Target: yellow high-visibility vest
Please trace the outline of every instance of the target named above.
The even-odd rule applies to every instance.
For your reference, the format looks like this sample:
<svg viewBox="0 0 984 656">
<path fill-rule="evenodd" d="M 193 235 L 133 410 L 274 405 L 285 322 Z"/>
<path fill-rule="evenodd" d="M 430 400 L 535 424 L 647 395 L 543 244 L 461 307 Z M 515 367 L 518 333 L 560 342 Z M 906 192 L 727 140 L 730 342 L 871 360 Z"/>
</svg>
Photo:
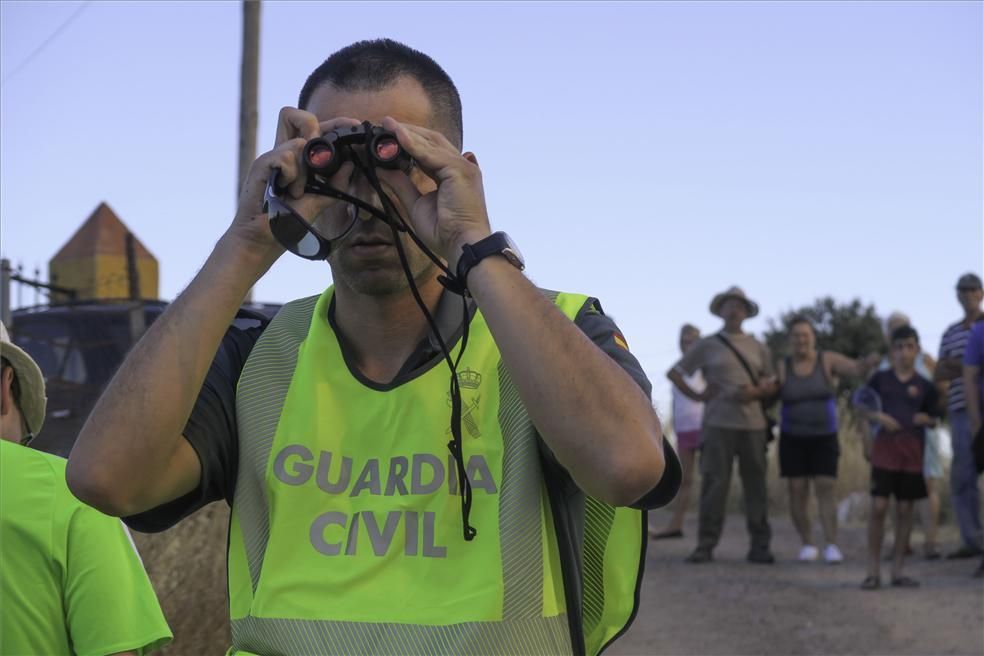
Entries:
<svg viewBox="0 0 984 656">
<path fill-rule="evenodd" d="M 458 369 L 462 401 L 463 458 L 474 495 L 470 522 L 479 531 L 474 541 L 463 540 L 457 471 L 448 450 L 450 409 L 449 372 L 441 357 L 395 386 L 374 385 L 352 374 L 327 317 L 333 289 L 319 296 L 288 303 L 267 327 L 246 361 L 237 390 L 239 464 L 230 529 L 228 564 L 233 653 L 283 654 L 532 654 L 597 653 L 628 626 L 635 613 L 645 551 L 645 512 L 628 508 L 614 508 L 587 496 L 561 499 L 537 435 L 480 311 L 471 319 L 467 347 Z M 545 291 L 571 320 L 588 300 L 585 296 Z M 455 358 L 461 342 L 451 348 Z"/>
</svg>

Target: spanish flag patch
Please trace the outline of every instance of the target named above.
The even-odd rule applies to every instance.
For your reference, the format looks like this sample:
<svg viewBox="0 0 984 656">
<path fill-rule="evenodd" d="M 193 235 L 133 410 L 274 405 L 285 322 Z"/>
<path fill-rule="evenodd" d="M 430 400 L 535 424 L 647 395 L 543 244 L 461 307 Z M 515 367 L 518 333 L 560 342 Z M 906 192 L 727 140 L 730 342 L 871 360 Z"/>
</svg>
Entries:
<svg viewBox="0 0 984 656">
<path fill-rule="evenodd" d="M 613 336 L 614 341 L 617 346 L 627 351 L 629 350 L 627 343 L 621 333 L 615 332 Z"/>
</svg>

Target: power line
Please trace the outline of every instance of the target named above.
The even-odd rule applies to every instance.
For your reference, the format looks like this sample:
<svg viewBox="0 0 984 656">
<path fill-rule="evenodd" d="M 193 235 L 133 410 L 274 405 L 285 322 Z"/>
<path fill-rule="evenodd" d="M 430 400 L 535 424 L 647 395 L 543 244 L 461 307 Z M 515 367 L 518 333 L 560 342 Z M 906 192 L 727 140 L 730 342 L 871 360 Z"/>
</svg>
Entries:
<svg viewBox="0 0 984 656">
<path fill-rule="evenodd" d="M 0 81 L 0 86 L 4 85 L 8 80 L 24 68 L 48 45 L 67 27 L 91 4 L 91 0 L 86 0 L 47 38 L 33 51 L 27 57 L 24 61 Z"/>
</svg>

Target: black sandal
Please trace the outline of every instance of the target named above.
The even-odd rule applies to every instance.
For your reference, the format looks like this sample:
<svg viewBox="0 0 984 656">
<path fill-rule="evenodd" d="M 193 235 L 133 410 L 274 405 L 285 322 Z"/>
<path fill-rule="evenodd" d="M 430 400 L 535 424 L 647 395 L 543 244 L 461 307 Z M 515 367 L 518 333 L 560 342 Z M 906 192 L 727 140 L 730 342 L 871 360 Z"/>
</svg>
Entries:
<svg viewBox="0 0 984 656">
<path fill-rule="evenodd" d="M 891 585 L 894 587 L 913 588 L 921 586 L 920 585 L 919 581 L 907 576 L 899 576 L 901 577 L 891 579 Z"/>
</svg>

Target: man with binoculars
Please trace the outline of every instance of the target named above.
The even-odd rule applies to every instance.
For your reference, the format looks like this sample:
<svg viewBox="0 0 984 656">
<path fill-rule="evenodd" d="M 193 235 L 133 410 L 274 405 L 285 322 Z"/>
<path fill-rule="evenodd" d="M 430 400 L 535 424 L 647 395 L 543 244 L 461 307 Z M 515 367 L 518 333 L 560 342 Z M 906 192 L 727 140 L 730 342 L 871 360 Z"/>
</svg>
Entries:
<svg viewBox="0 0 984 656">
<path fill-rule="evenodd" d="M 236 216 L 197 276 L 134 348 L 96 406 L 69 460 L 68 482 L 78 497 L 142 530 L 163 530 L 206 503 L 223 498 L 232 506 L 228 552 L 232 653 L 596 653 L 622 633 L 635 615 L 645 551 L 645 509 L 668 503 L 679 485 L 679 466 L 649 401 L 650 385 L 619 331 L 593 297 L 539 290 L 523 274 L 518 247 L 490 226 L 477 158 L 462 149 L 460 99 L 449 76 L 429 57 L 391 40 L 359 42 L 332 55 L 307 80 L 296 108 L 281 111 L 275 148 L 256 159 L 244 184 Z M 327 259 L 334 283 L 322 295 L 289 303 L 263 328 L 245 331 L 228 328 L 246 293 L 286 249 L 307 259 Z"/>
</svg>

